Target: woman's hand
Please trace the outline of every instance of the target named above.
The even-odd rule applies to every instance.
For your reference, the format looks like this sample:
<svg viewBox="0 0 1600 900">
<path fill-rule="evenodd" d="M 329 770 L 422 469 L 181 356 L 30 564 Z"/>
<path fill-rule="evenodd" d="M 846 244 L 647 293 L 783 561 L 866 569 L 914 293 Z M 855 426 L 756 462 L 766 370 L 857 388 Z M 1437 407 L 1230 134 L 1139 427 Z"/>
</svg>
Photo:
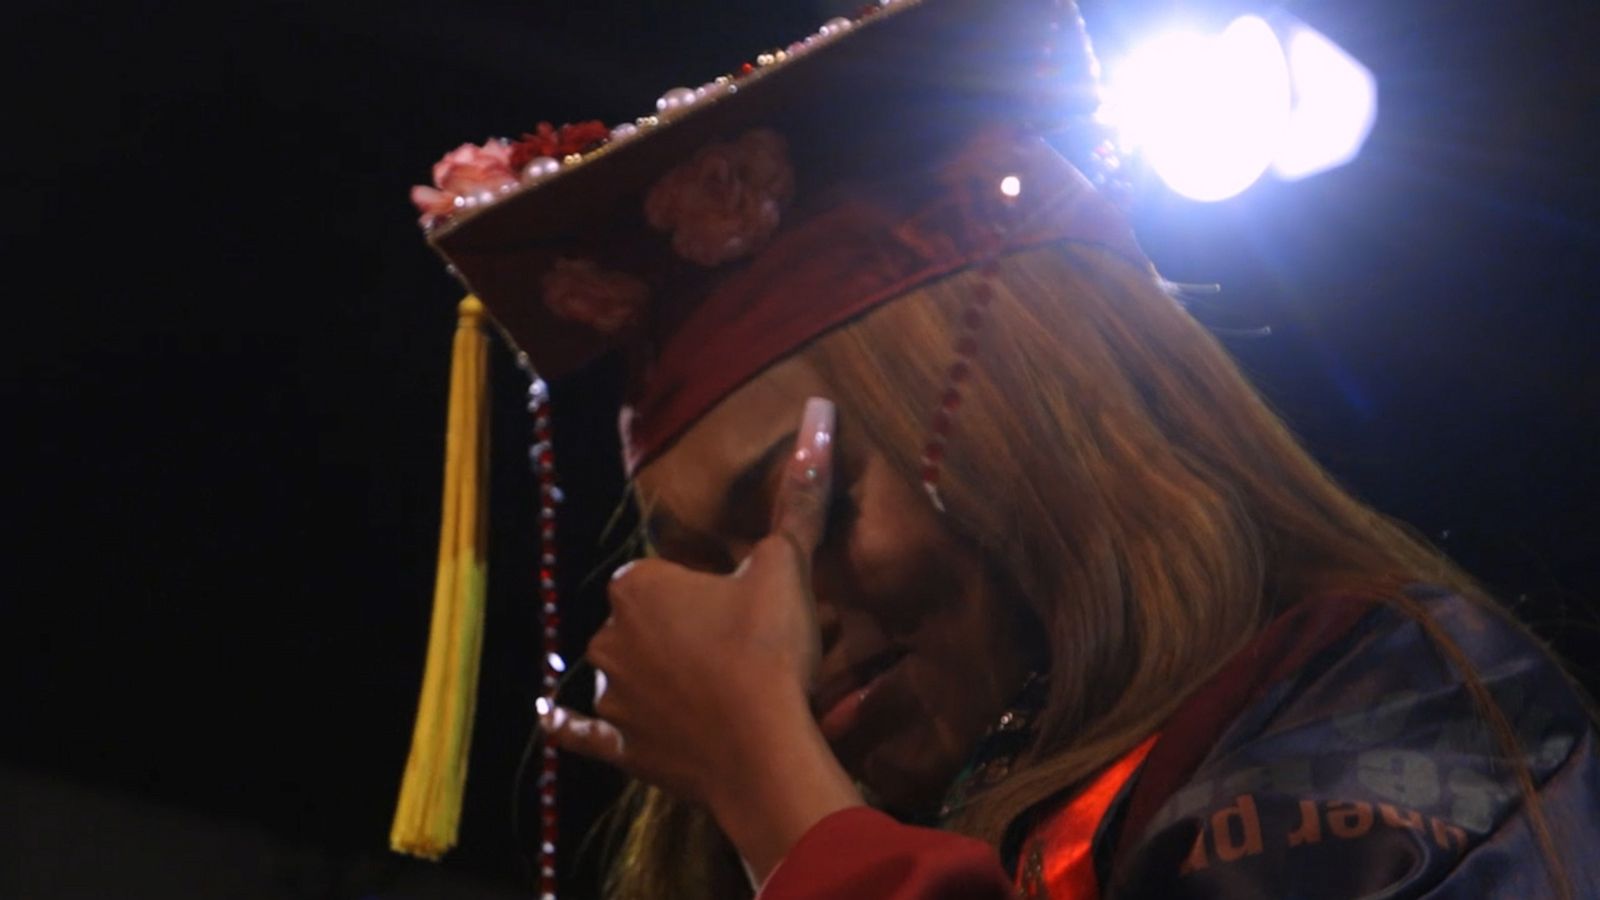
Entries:
<svg viewBox="0 0 1600 900">
<path fill-rule="evenodd" d="M 657 559 L 640 560 L 618 571 L 609 589 L 613 615 L 590 642 L 587 658 L 598 669 L 596 718 L 580 717 L 560 708 L 549 711 L 541 721 L 551 742 L 559 747 L 610 762 L 633 775 L 708 808 L 759 878 L 764 876 L 810 826 L 828 813 L 863 802 L 816 728 L 807 697 L 819 659 L 819 636 L 811 590 L 811 558 L 823 535 L 833 472 L 832 439 L 835 412 L 830 401 L 814 398 L 806 405 L 795 452 L 782 476 L 772 530 L 730 576 L 708 575 Z"/>
</svg>

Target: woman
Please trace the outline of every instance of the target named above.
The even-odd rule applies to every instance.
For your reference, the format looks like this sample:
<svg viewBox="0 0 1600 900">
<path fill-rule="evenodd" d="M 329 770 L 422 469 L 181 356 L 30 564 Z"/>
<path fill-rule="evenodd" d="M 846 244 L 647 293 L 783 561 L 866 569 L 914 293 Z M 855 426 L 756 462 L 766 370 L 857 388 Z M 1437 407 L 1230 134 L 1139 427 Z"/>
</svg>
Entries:
<svg viewBox="0 0 1600 900">
<path fill-rule="evenodd" d="M 855 781 L 903 819 L 937 824 L 945 791 L 1034 672 L 1049 673 L 1029 747 L 1002 781 L 976 793 L 943 824 L 1002 847 L 1008 824 L 1086 781 L 1169 724 L 1190 694 L 1249 644 L 1280 659 L 1296 655 L 1287 641 L 1259 642 L 1275 621 L 1309 629 L 1349 608 L 1360 620 L 1328 625 L 1333 651 L 1301 685 L 1292 674 L 1265 687 L 1292 692 L 1239 715 L 1254 733 L 1206 764 L 1184 784 L 1237 779 L 1238 789 L 1202 805 L 1144 843 L 1167 870 L 1134 870 L 1151 896 L 1257 895 L 1363 896 L 1400 883 L 1406 897 L 1461 879 L 1468 894 L 1514 891 L 1503 870 L 1491 877 L 1467 861 L 1452 808 L 1525 850 L 1518 879 L 1542 873 L 1540 828 L 1557 828 L 1569 849 L 1594 838 L 1593 819 L 1505 812 L 1520 798 L 1516 779 L 1446 762 L 1440 729 L 1458 728 L 1451 740 L 1501 754 L 1495 730 L 1522 725 L 1537 752 L 1526 774 L 1539 784 L 1592 765 L 1592 734 L 1568 741 L 1554 719 L 1581 730 L 1582 714 L 1556 669 L 1446 561 L 1338 488 L 1293 441 L 1212 340 L 1142 272 L 1102 253 L 1042 249 L 1006 259 L 983 358 L 947 456 L 942 516 L 917 489 L 921 422 L 898 398 L 938 393 L 937 365 L 925 348 L 950 346 L 973 271 L 898 299 L 769 368 L 713 409 L 635 477 L 662 558 L 633 564 L 612 582 L 613 616 L 588 653 L 609 680 L 592 730 L 571 717 L 551 721 L 557 745 L 616 763 L 658 787 L 641 801 L 615 883 L 621 896 L 692 896 L 735 875 L 701 806 L 760 878 L 800 841 L 829 841 L 827 815 L 866 803 Z M 769 882 L 767 896 L 889 896 L 846 889 L 894 860 L 887 846 L 903 840 L 902 858 L 947 866 L 926 880 L 971 879 L 977 849 L 931 836 L 908 836 L 882 822 L 833 822 L 876 843 L 879 851 L 821 888 Z M 1192 851 L 1218 855 L 1215 832 L 1196 843 L 1192 825 L 1237 808 L 1238 796 L 1252 797 L 1252 825 L 1220 840 L 1265 843 L 1276 828 L 1282 856 L 1180 872 Z M 1306 803 L 1332 843 L 1334 824 L 1350 835 L 1328 853 L 1288 846 L 1294 831 L 1307 829 Z M 827 439 L 826 405 L 812 400 L 792 455 L 795 412 L 812 395 L 840 405 L 836 443 Z M 1594 885 L 1581 857 L 1559 854 L 1574 884 Z M 1543 715 L 1500 706 L 1512 696 L 1538 699 Z M 1300 731 L 1284 741 L 1262 737 L 1286 721 Z M 1517 659 L 1517 674 L 1483 675 L 1506 658 Z M 1050 386 L 1037 406 L 1008 401 Z M 1375 703 L 1395 707 L 1367 722 L 1361 712 Z M 1007 896 L 996 866 L 988 896 Z M 1575 797 L 1594 800 L 1592 770 Z M 1473 803 L 1493 793 L 1496 809 L 1479 813 Z"/>
<path fill-rule="evenodd" d="M 1338 488 L 1263 404 L 1217 344 L 1166 293 L 1115 214 L 1073 168 L 1013 124 L 1020 104 L 947 103 L 935 134 L 890 129 L 839 154 L 834 128 L 804 118 L 817 81 L 899 47 L 927 48 L 952 20 L 972 33 L 978 7 L 930 0 L 843 39 L 805 59 L 671 124 L 549 177 L 530 168 L 509 198 L 446 225 L 433 239 L 542 371 L 570 369 L 606 346 L 630 355 L 636 377 L 623 418 L 624 451 L 657 555 L 622 568 L 611 582 L 612 615 L 586 654 L 603 677 L 593 717 L 549 708 L 542 722 L 551 744 L 613 763 L 639 779 L 611 886 L 613 897 L 766 897 L 1412 896 L 1579 895 L 1600 891 L 1600 875 L 1584 851 L 1599 835 L 1594 737 L 1580 700 L 1554 662 L 1447 560 Z M 449 215 L 450 173 L 420 202 L 431 222 Z M 629 198 L 639 198 L 645 227 L 630 227 Z M 875 115 L 892 107 L 851 95 Z M 883 91 L 901 111 L 908 93 Z"/>
</svg>

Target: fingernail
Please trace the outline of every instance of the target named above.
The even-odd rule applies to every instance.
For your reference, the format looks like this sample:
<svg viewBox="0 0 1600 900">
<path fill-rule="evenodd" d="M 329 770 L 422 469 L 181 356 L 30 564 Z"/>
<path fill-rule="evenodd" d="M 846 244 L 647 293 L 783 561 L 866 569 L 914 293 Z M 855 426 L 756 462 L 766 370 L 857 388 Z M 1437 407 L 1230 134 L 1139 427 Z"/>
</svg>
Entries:
<svg viewBox="0 0 1600 900">
<path fill-rule="evenodd" d="M 620 566 L 612 573 L 611 577 L 612 581 L 623 577 L 627 572 L 633 568 L 637 561 L 635 560 L 626 562 Z"/>
<path fill-rule="evenodd" d="M 826 459 L 826 455 L 830 447 L 836 416 L 835 404 L 826 398 L 812 397 L 807 400 L 797 438 L 795 461 L 804 466 L 807 480 L 815 480 L 818 475 L 818 468 Z"/>
<path fill-rule="evenodd" d="M 541 730 L 547 733 L 559 730 L 567 719 L 567 713 L 565 709 L 555 704 L 553 699 L 545 697 L 539 697 L 535 704 Z"/>
</svg>

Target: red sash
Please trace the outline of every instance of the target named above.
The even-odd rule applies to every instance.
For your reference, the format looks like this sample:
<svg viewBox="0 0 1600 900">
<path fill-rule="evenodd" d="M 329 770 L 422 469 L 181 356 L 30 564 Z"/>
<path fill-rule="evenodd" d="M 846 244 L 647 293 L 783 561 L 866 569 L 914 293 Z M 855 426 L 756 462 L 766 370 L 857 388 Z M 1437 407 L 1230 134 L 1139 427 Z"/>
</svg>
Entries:
<svg viewBox="0 0 1600 900">
<path fill-rule="evenodd" d="M 1100 896 L 1093 855 L 1093 840 L 1110 805 L 1147 756 L 1159 735 L 1152 735 L 1102 771 L 1074 798 L 1043 821 L 1028 838 L 1017 869 L 1016 882 L 1019 895 L 1030 900 L 1094 900 Z"/>
</svg>

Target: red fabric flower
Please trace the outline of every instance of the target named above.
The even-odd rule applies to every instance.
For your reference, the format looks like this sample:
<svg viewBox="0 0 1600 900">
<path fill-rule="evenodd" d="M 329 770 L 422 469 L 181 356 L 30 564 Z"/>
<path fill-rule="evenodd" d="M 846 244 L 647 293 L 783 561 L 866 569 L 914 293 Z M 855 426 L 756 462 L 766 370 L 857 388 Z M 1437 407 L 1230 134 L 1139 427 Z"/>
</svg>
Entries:
<svg viewBox="0 0 1600 900">
<path fill-rule="evenodd" d="M 532 160 L 539 157 L 549 157 L 559 160 L 570 154 L 581 153 L 609 139 L 610 129 L 597 119 L 585 122 L 562 125 L 559 129 L 546 122 L 540 122 L 534 132 L 526 133 L 517 141 L 512 144 L 511 166 L 514 171 L 519 171 Z"/>
<path fill-rule="evenodd" d="M 610 334 L 635 321 L 649 297 L 650 291 L 647 283 L 626 274 L 603 269 L 591 260 L 557 259 L 552 268 L 542 276 L 543 299 L 549 309 L 558 317 L 587 325 L 604 334 Z"/>
<path fill-rule="evenodd" d="M 651 189 L 645 200 L 646 218 L 654 228 L 671 232 L 674 250 L 684 258 L 709 268 L 746 255 L 760 247 L 778 227 L 781 211 L 794 196 L 794 175 L 784 139 L 774 131 L 763 129 L 746 132 L 737 141 L 713 143 L 702 148 L 696 155 L 661 178 Z"/>
</svg>

